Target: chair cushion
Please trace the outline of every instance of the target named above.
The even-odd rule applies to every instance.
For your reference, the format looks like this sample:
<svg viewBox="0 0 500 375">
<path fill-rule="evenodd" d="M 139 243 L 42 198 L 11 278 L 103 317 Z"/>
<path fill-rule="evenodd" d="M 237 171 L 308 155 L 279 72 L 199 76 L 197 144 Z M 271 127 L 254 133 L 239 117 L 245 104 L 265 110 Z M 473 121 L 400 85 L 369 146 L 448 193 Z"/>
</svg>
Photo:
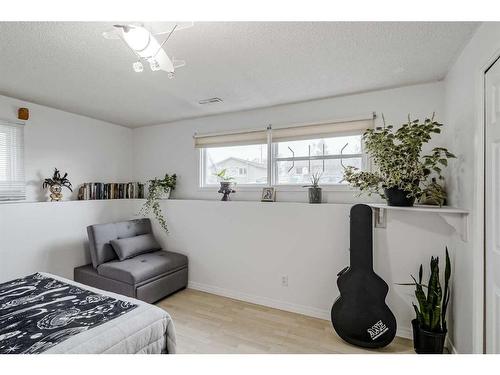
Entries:
<svg viewBox="0 0 500 375">
<path fill-rule="evenodd" d="M 116 260 L 101 264 L 97 268 L 97 272 L 102 276 L 134 285 L 161 275 L 169 273 L 187 266 L 188 260 L 186 256 L 178 253 L 159 250 L 155 252 L 143 254 L 137 256 L 123 261 Z"/>
<path fill-rule="evenodd" d="M 118 258 L 110 243 L 112 240 L 137 236 L 143 234 L 152 233 L 151 223 L 149 219 L 145 218 L 146 219 L 140 219 L 121 222 L 103 224 L 91 225 L 87 229 L 89 240 L 89 248 L 93 266 L 96 268 L 101 264 Z"/>
<path fill-rule="evenodd" d="M 161 247 L 156 240 L 153 234 L 150 233 L 127 238 L 123 238 L 110 241 L 111 245 L 118 256 L 119 260 L 124 260 L 145 253 L 156 251 L 161 249 Z"/>
</svg>

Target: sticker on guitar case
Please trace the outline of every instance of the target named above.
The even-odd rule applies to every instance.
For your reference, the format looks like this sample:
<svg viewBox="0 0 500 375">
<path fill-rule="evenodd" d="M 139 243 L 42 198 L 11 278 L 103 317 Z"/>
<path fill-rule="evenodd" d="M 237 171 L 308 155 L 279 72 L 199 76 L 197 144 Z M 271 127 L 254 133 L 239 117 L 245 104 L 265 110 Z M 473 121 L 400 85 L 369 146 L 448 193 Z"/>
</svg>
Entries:
<svg viewBox="0 0 500 375">
<path fill-rule="evenodd" d="M 369 328 L 367 330 L 370 335 L 371 339 L 374 340 L 381 336 L 383 334 L 388 331 L 388 327 L 380 320 L 379 321 Z"/>
</svg>

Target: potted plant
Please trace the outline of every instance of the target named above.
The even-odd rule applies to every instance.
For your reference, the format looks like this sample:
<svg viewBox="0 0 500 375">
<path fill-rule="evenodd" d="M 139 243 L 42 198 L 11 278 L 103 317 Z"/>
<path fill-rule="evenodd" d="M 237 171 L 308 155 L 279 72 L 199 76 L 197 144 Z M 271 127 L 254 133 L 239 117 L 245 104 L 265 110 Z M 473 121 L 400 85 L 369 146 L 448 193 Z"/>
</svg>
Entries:
<svg viewBox="0 0 500 375">
<path fill-rule="evenodd" d="M 448 251 L 446 247 L 446 260 L 444 278 L 444 291 L 441 287 L 439 269 L 439 257 L 431 257 L 430 266 L 431 272 L 427 285 L 422 283 L 423 271 L 422 265 L 420 265 L 418 282 L 412 275 L 413 283 L 402 285 L 415 285 L 415 295 L 419 306 L 412 304 L 416 314 L 416 318 L 412 320 L 414 347 L 415 351 L 420 354 L 442 354 L 444 346 L 447 330 L 446 314 L 448 303 L 450 298 L 449 281 L 451 274 L 451 264 Z M 427 289 L 427 294 L 423 290 Z"/>
<path fill-rule="evenodd" d="M 323 173 L 318 171 L 310 175 L 311 185 L 306 185 L 302 187 L 308 187 L 308 189 L 309 203 L 314 204 L 322 203 L 322 190 L 320 186 L 319 188 L 319 182 L 321 178 L 322 174 Z"/>
<path fill-rule="evenodd" d="M 72 193 L 72 185 L 68 179 L 67 180 L 68 173 L 66 173 L 61 177 L 59 170 L 55 167 L 52 178 L 46 178 L 41 186 L 45 190 L 48 186 L 51 193 L 50 195 L 51 201 L 61 201 L 63 197 L 62 192 L 62 188 L 65 187 L 69 189 Z"/>
<path fill-rule="evenodd" d="M 447 195 L 446 191 L 443 185 L 438 183 L 435 177 L 433 177 L 428 185 L 424 189 L 420 198 L 420 203 L 428 205 L 442 206 L 446 203 Z"/>
<path fill-rule="evenodd" d="M 220 183 L 220 188 L 217 192 L 223 194 L 221 201 L 226 201 L 230 200 L 229 195 L 236 192 L 233 188 L 234 186 L 234 181 L 233 183 L 234 178 L 226 175 L 227 169 L 223 169 L 217 173 L 214 174 L 218 179 Z"/>
<path fill-rule="evenodd" d="M 148 195 L 144 204 L 141 210 L 141 214 L 148 215 L 152 212 L 161 227 L 168 233 L 167 223 L 160 205 L 160 200 L 170 198 L 171 191 L 175 189 L 176 183 L 176 174 L 170 175 L 166 174 L 163 179 L 156 178 L 149 181 L 148 191 Z"/>
<path fill-rule="evenodd" d="M 434 113 L 431 119 L 426 118 L 424 122 L 417 120 L 410 120 L 395 131 L 392 125 L 385 125 L 381 128 L 369 129 L 364 133 L 363 138 L 367 152 L 374 162 L 375 166 L 374 171 L 362 171 L 355 167 L 351 166 L 344 167 L 344 180 L 353 186 L 359 188 L 361 193 L 366 192 L 370 195 L 374 193 L 379 194 L 382 198 L 387 199 L 388 205 L 395 206 L 413 206 L 415 199 L 419 200 L 425 190 L 428 198 L 441 202 L 441 197 L 432 197 L 438 190 L 426 188 L 431 184 L 430 178 L 433 173 L 439 180 L 443 180 L 441 173 L 443 167 L 447 167 L 449 158 L 456 157 L 444 147 L 434 147 L 429 154 L 422 155 L 422 147 L 431 140 L 433 134 L 440 134 L 442 125 L 434 120 Z"/>
<path fill-rule="evenodd" d="M 166 173 L 163 179 L 156 178 L 149 181 L 149 185 L 148 189 L 149 195 L 157 196 L 158 199 L 170 199 L 171 191 L 175 189 L 176 183 L 176 173 L 171 176 Z"/>
</svg>

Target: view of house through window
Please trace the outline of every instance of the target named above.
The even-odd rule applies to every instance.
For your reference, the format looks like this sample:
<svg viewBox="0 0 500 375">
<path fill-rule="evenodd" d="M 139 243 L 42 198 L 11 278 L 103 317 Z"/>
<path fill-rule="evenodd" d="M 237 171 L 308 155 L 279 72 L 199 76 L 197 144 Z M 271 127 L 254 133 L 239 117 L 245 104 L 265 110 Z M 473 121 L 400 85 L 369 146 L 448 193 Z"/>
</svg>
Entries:
<svg viewBox="0 0 500 375">
<path fill-rule="evenodd" d="M 232 177 L 234 182 L 240 185 L 265 185 L 268 183 L 267 178 L 268 162 L 267 164 L 267 144 L 260 144 L 258 145 L 249 145 L 209 148 L 203 149 L 202 153 L 204 158 L 204 185 L 214 185 L 218 184 L 218 178 L 214 175 L 224 169 L 226 170 L 226 176 Z"/>
<path fill-rule="evenodd" d="M 232 177 L 234 182 L 240 185 L 309 185 L 311 174 L 318 172 L 322 174 L 320 183 L 326 185 L 343 184 L 343 171 L 342 162 L 344 166 L 351 165 L 363 169 L 363 159 L 362 134 L 354 135 L 341 135 L 334 137 L 321 138 L 302 140 L 281 141 L 272 144 L 272 157 L 269 161 L 267 144 L 215 147 L 202 149 L 203 177 L 202 186 L 218 185 L 218 178 L 214 175 L 222 170 L 226 169 L 226 176 Z M 272 181 L 268 182 L 268 169 L 273 167 Z"/>
</svg>

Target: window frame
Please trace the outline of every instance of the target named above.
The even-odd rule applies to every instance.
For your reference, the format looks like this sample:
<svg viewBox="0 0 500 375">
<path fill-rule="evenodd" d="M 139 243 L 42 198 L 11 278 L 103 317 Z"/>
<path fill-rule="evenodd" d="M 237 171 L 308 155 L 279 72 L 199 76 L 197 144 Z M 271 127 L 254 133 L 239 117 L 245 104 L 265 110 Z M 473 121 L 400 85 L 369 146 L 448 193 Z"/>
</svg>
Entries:
<svg viewBox="0 0 500 375">
<path fill-rule="evenodd" d="M 276 191 L 293 192 L 304 191 L 302 184 L 277 184 L 278 179 L 277 162 L 294 159 L 295 160 L 333 160 L 353 158 L 361 158 L 361 168 L 366 171 L 372 171 L 372 165 L 366 151 L 363 139 L 361 139 L 361 153 L 357 154 L 346 154 L 342 155 L 338 154 L 333 155 L 278 158 L 277 155 L 277 144 L 280 142 L 273 142 L 272 137 L 272 130 L 269 125 L 267 135 L 267 184 L 237 184 L 238 191 L 261 191 L 265 187 L 274 187 Z M 198 191 L 212 191 L 220 189 L 218 184 L 205 184 L 205 171 L 206 153 L 207 147 L 200 147 L 198 151 Z M 348 184 L 336 183 L 324 183 L 320 185 L 324 191 L 332 191 L 351 192 L 358 190 Z M 350 135 L 362 135 L 366 130 L 358 131 L 340 132 L 332 136 L 326 136 L 318 134 L 317 138 L 307 138 L 310 139 L 321 139 L 339 137 Z M 376 118 L 374 114 L 373 120 Z"/>
<path fill-rule="evenodd" d="M 361 170 L 371 170 L 371 169 L 365 149 L 364 141 L 361 138 L 361 153 L 355 154 L 339 154 L 315 156 L 282 157 L 278 157 L 278 142 L 272 143 L 272 155 L 270 159 L 272 164 L 273 173 L 271 186 L 277 189 L 283 188 L 286 191 L 293 191 L 295 187 L 301 188 L 295 190 L 303 190 L 302 184 L 278 184 L 279 178 L 277 164 L 280 161 L 302 161 L 325 160 L 334 160 L 356 158 L 361 158 Z M 355 190 L 353 189 L 344 188 L 349 186 L 348 184 L 334 183 L 321 183 L 321 187 L 325 190 Z M 362 137 L 363 132 L 352 132 L 348 134 L 339 133 L 338 137 L 342 137 L 348 135 L 361 135 Z M 332 137 L 324 137 L 312 138 L 310 140 L 331 138 L 335 138 L 336 136 Z"/>
<path fill-rule="evenodd" d="M 205 181 L 206 152 L 207 148 L 200 148 L 198 154 L 198 159 L 199 171 L 198 175 L 199 180 L 198 189 L 204 191 L 212 191 L 217 190 L 221 187 L 217 184 L 206 184 Z M 271 186 L 269 179 L 269 160 L 267 160 L 267 183 L 263 184 L 237 184 L 238 190 L 243 191 L 245 190 L 250 191 L 261 191 L 262 188 Z"/>
<path fill-rule="evenodd" d="M 16 121 L 15 122 L 2 119 L 0 119 L 0 124 L 9 127 L 15 128 L 20 130 L 20 144 L 16 144 L 15 147 L 10 146 L 10 150 L 15 149 L 19 151 L 19 154 L 15 155 L 14 158 L 20 158 L 20 170 L 16 171 L 22 176 L 22 179 L 18 181 L 14 180 L 9 182 L 17 182 L 23 187 L 18 190 L 12 190 L 13 195 L 4 195 L 0 192 L 0 204 L 26 201 L 27 197 L 26 184 L 26 173 L 25 150 L 25 136 L 24 131 L 25 123 Z M 5 148 L 9 150 L 9 147 Z"/>
</svg>

